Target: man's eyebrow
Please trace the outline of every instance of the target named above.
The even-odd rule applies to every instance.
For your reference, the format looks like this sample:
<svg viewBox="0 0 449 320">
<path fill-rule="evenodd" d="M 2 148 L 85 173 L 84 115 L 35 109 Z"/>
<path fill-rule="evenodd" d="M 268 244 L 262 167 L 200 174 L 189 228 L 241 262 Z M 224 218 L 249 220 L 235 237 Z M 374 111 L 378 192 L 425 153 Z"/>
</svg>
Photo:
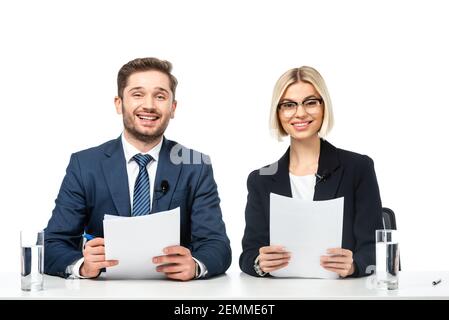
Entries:
<svg viewBox="0 0 449 320">
<path fill-rule="evenodd" d="M 138 87 L 133 87 L 129 89 L 128 88 L 128 92 L 139 90 L 145 90 L 145 88 L 141 86 L 136 86 Z M 155 86 L 154 91 L 161 91 L 166 93 L 169 94 L 169 91 L 167 89 L 160 87 L 156 87 Z"/>
<path fill-rule="evenodd" d="M 130 92 L 136 90 L 143 90 L 144 88 L 140 86 L 136 87 L 133 87 L 129 89 L 128 88 L 128 92 Z"/>
<path fill-rule="evenodd" d="M 169 94 L 169 91 L 166 89 L 161 87 L 157 87 L 156 86 L 155 91 L 162 91 L 168 94 Z"/>
</svg>

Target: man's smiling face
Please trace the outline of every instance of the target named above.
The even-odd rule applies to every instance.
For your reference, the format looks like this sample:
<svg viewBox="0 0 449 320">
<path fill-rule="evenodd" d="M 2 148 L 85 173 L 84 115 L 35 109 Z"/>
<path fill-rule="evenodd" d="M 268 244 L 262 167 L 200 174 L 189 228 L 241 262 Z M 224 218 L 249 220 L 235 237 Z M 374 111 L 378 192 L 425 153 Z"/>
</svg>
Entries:
<svg viewBox="0 0 449 320">
<path fill-rule="evenodd" d="M 117 112 L 123 116 L 123 121 L 125 130 L 125 134 L 131 138 L 147 143 L 157 140 L 163 135 L 169 123 L 170 119 L 174 117 L 176 106 L 176 102 L 173 98 L 173 94 L 170 88 L 170 81 L 168 76 L 160 71 L 150 70 L 151 71 L 138 72 L 131 74 L 123 91 L 122 98 L 117 97 L 115 101 Z"/>
</svg>

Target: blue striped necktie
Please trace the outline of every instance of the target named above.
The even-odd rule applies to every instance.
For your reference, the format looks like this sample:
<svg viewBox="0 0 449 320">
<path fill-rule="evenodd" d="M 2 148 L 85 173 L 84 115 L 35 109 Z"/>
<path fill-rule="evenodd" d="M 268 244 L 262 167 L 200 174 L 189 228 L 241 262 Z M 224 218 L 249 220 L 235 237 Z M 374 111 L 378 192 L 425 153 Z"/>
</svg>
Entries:
<svg viewBox="0 0 449 320">
<path fill-rule="evenodd" d="M 136 154 L 133 158 L 139 166 L 139 172 L 134 187 L 132 216 L 139 216 L 151 213 L 150 212 L 150 183 L 148 173 L 146 167 L 149 162 L 154 159 L 150 155 L 146 154 Z"/>
</svg>

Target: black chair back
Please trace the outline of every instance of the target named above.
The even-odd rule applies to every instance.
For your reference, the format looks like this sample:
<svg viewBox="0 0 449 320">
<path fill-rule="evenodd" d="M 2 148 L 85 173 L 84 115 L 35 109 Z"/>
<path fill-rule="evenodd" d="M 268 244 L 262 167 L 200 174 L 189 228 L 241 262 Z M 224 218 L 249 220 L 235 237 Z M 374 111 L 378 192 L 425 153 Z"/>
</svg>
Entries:
<svg viewBox="0 0 449 320">
<path fill-rule="evenodd" d="M 383 223 L 384 229 L 389 229 L 396 230 L 396 221 L 394 211 L 389 208 L 385 207 L 383 207 L 382 210 L 383 219 Z"/>
</svg>

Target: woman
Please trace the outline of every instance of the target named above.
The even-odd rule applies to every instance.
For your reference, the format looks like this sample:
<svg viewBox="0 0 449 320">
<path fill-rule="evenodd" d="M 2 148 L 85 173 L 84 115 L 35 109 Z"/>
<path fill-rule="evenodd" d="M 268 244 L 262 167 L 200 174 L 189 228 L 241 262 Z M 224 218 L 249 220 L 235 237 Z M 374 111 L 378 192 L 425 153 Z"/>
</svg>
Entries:
<svg viewBox="0 0 449 320">
<path fill-rule="evenodd" d="M 245 273 L 255 276 L 262 276 L 287 266 L 291 256 L 281 245 L 270 245 L 269 232 L 270 213 L 269 208 L 269 192 L 296 198 L 312 200 L 325 200 L 344 197 L 344 208 L 342 242 L 342 248 L 329 248 L 326 255 L 321 256 L 320 263 L 324 269 L 336 273 L 341 277 L 366 275 L 375 264 L 375 229 L 382 229 L 382 206 L 373 161 L 367 156 L 336 148 L 322 138 L 332 129 L 333 120 L 332 105 L 326 85 L 320 74 L 313 68 L 306 66 L 289 70 L 280 77 L 274 88 L 270 119 L 270 125 L 280 140 L 284 136 L 290 136 L 290 147 L 279 161 L 271 165 L 252 172 L 247 179 L 248 195 L 245 214 L 246 226 L 242 243 L 243 251 L 240 257 L 240 267 Z"/>
</svg>

